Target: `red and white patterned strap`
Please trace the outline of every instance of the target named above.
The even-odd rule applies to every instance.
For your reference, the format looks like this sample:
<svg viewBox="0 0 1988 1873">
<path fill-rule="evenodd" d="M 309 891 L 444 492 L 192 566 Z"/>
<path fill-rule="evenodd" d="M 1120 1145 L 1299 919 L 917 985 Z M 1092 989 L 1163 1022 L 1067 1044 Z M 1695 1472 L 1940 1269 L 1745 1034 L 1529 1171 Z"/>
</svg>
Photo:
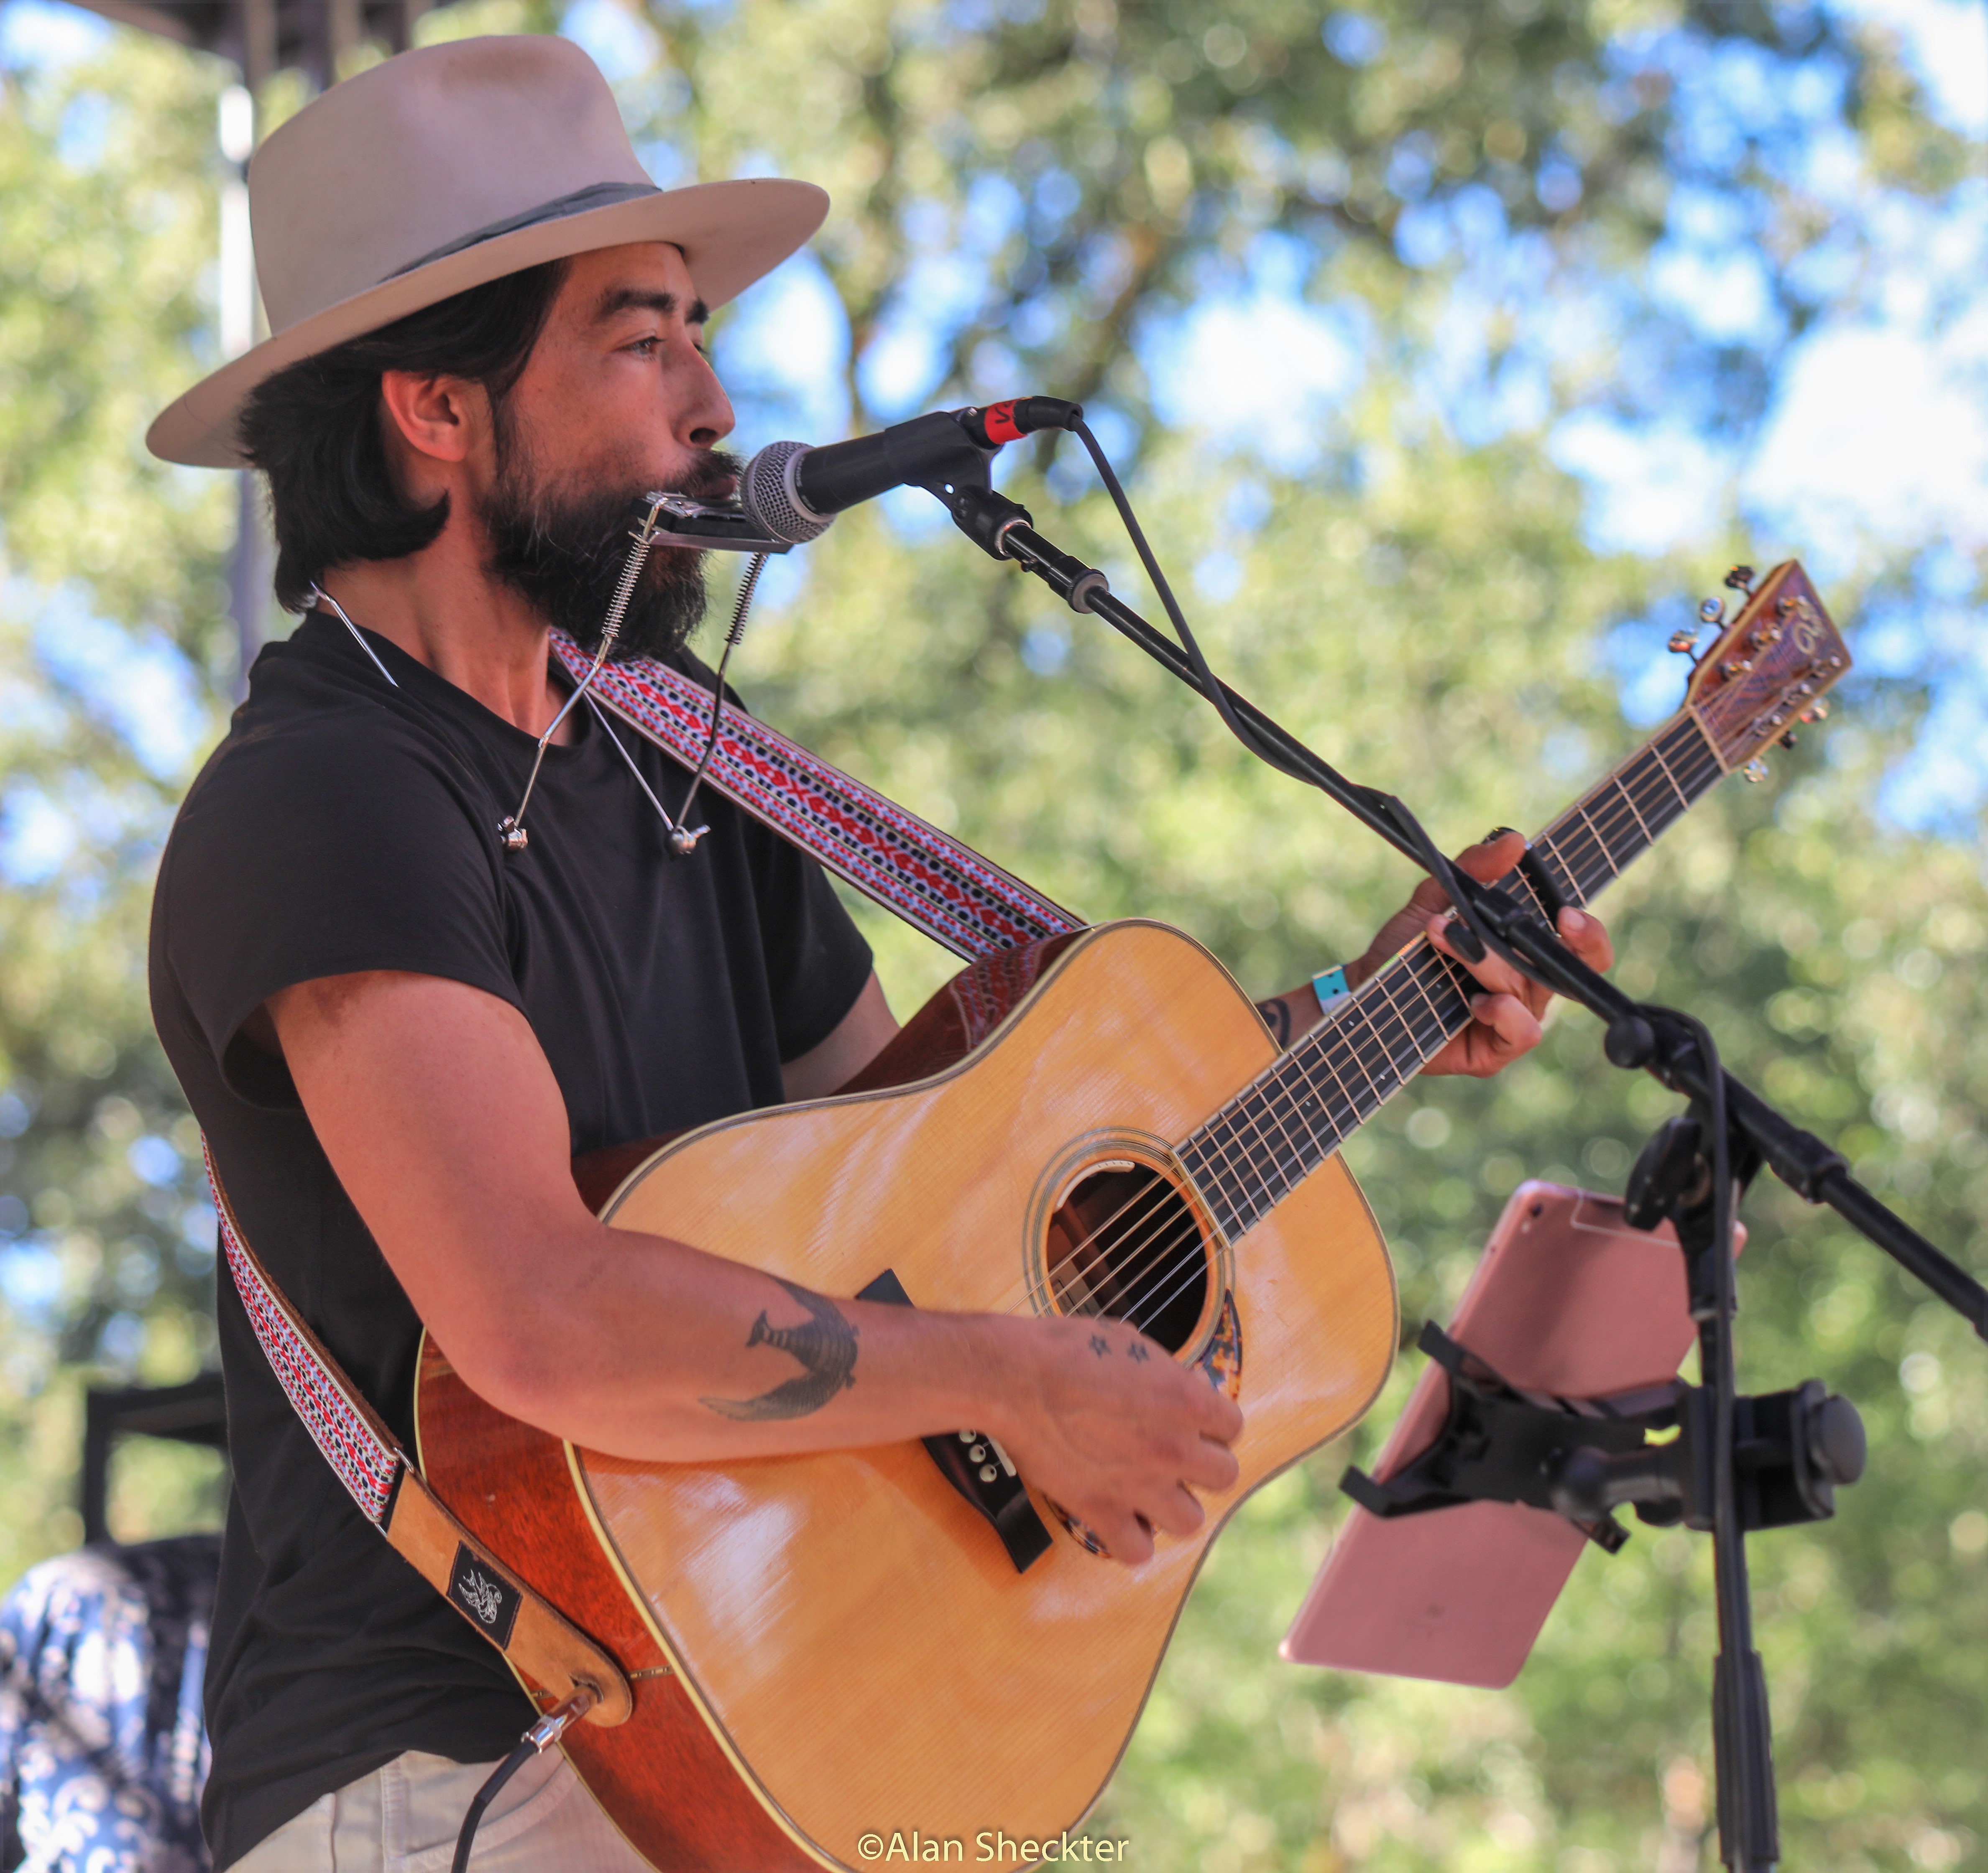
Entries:
<svg viewBox="0 0 1988 1873">
<path fill-rule="evenodd" d="M 292 1311 L 242 1237 L 204 1139 L 203 1152 L 218 1221 L 219 1239 L 231 1273 L 259 1344 L 295 1410 L 333 1470 L 370 1522 L 384 1524 L 405 1461 L 394 1441 L 359 1401 L 356 1389 Z"/>
<path fill-rule="evenodd" d="M 957 954 L 972 960 L 1084 927 L 1082 922 L 963 844 L 738 709 L 723 704 L 718 744 L 705 781 L 854 886 Z M 604 666 L 588 693 L 686 767 L 695 768 L 709 735 L 712 694 L 692 678 L 652 660 Z M 576 681 L 592 662 L 569 637 L 554 633 L 553 650 Z"/>
</svg>

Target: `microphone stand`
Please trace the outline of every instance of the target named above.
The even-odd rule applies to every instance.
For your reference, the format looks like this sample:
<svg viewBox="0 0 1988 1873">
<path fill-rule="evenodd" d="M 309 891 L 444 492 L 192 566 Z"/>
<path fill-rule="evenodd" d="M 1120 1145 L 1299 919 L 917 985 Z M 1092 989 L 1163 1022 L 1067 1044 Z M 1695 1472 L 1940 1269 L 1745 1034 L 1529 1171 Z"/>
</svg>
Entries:
<svg viewBox="0 0 1988 1873">
<path fill-rule="evenodd" d="M 1716 1426 L 1712 1514 L 1720 1652 L 1715 1663 L 1713 1714 L 1721 1858 L 1735 1873 L 1771 1873 L 1780 1858 L 1767 1685 L 1753 1634 L 1750 1594 L 1737 1484 L 1734 1429 L 1738 1399 L 1732 1326 L 1736 1307 L 1731 1241 L 1736 1202 L 1763 1164 L 1810 1204 L 1826 1204 L 1988 1337 L 1988 1291 L 1858 1183 L 1841 1156 L 1722 1068 L 1711 1034 L 1692 1016 L 1637 1002 L 1580 960 L 1499 886 L 1483 884 L 1449 864 L 1397 798 L 1347 780 L 1280 724 L 1218 679 L 1215 684 L 1251 751 L 1280 771 L 1320 789 L 1361 823 L 1445 884 L 1460 916 L 1451 929 L 1452 946 L 1475 962 L 1493 947 L 1530 977 L 1591 1011 L 1604 1025 L 1604 1054 L 1624 1070 L 1645 1070 L 1690 1102 L 1647 1146 L 1631 1183 L 1651 1224 L 1669 1214 L 1687 1255 L 1692 1308 L 1699 1325 L 1702 1381 L 1710 1393 Z M 993 559 L 1010 560 L 1039 577 L 1077 612 L 1095 613 L 1198 694 L 1215 700 L 1189 656 L 1110 592 L 1106 576 L 1048 542 L 1019 503 L 964 479 L 927 487 L 948 507 L 960 528 Z"/>
</svg>

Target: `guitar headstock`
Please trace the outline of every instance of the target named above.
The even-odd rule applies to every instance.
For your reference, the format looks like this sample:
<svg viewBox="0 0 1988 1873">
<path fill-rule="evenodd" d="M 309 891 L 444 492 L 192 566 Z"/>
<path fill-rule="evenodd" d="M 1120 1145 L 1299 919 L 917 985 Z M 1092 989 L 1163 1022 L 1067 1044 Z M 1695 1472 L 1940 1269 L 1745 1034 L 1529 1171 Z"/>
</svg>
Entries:
<svg viewBox="0 0 1988 1873">
<path fill-rule="evenodd" d="M 1851 667 L 1848 650 L 1799 562 L 1789 560 L 1771 571 L 1748 596 L 1737 615 L 1696 663 L 1685 706 L 1702 728 L 1725 771 L 1746 767 L 1777 741 L 1791 737 L 1797 723 L 1820 719 L 1828 712 L 1822 697 Z"/>
</svg>

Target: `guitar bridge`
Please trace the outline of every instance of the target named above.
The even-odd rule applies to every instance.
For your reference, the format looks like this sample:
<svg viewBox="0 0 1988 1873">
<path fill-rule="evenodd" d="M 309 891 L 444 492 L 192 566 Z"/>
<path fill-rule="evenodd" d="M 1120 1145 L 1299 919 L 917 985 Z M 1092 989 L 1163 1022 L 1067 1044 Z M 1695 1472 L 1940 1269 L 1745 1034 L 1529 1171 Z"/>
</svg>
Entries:
<svg viewBox="0 0 1988 1873">
<path fill-rule="evenodd" d="M 993 1438 L 975 1430 L 963 1429 L 952 1436 L 930 1436 L 921 1440 L 942 1476 L 965 1500 L 991 1524 L 1018 1572 L 1024 1571 L 1052 1547 L 1052 1539 L 1010 1460 Z M 914 1304 L 893 1271 L 888 1269 L 858 1293 L 855 1298 L 908 1307 Z"/>
</svg>

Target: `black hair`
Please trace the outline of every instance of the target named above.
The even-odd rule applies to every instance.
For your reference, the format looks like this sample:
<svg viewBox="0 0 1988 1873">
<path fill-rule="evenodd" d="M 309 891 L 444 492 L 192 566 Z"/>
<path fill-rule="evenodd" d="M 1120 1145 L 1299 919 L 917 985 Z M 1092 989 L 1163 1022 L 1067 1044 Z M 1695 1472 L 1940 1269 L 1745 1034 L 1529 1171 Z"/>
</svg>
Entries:
<svg viewBox="0 0 1988 1873">
<path fill-rule="evenodd" d="M 303 609 L 312 586 L 330 568 L 359 561 L 396 559 L 423 549 L 440 534 L 449 518 L 447 494 L 425 508 L 411 505 L 396 484 L 385 447 L 380 379 L 388 370 L 452 375 L 482 384 L 498 415 L 529 358 L 570 268 L 562 259 L 527 268 L 462 292 L 380 329 L 292 365 L 257 386 L 245 404 L 238 432 L 246 457 L 267 475 L 277 555 L 274 583 L 277 599 L 287 610 Z"/>
</svg>

